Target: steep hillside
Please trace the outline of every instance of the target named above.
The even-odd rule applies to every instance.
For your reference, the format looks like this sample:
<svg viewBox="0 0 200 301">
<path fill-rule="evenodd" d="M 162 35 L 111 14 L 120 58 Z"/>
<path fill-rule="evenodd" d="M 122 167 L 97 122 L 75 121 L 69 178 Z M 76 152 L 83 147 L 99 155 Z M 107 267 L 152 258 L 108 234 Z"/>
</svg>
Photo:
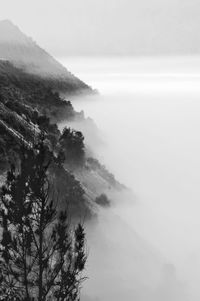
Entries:
<svg viewBox="0 0 200 301">
<path fill-rule="evenodd" d="M 37 45 L 33 40 L 22 33 L 18 27 L 8 20 L 0 21 L 0 59 L 8 60 L 13 63 L 17 67 L 21 68 L 28 73 L 33 74 L 38 76 L 50 84 L 52 88 L 70 94 L 83 93 L 91 93 L 92 89 L 86 84 L 72 74 L 50 55 L 44 50 Z"/>
<path fill-rule="evenodd" d="M 66 199 L 70 200 L 70 204 L 73 215 L 79 217 L 83 216 L 91 217 L 98 210 L 98 206 L 110 206 L 110 201 L 105 193 L 110 197 L 110 192 L 117 190 L 124 189 L 106 169 L 96 160 L 89 156 L 84 143 L 84 137 L 80 131 L 75 131 L 69 127 L 64 128 L 62 132 L 58 129 L 57 122 L 63 119 L 70 122 L 81 117 L 84 123 L 84 114 L 75 112 L 70 101 L 64 101 L 57 92 L 52 91 L 48 85 L 38 77 L 15 67 L 9 61 L 0 60 L 0 174 L 2 175 L 8 169 L 10 162 L 16 164 L 20 159 L 20 147 L 24 145 L 29 148 L 32 148 L 42 134 L 45 135 L 46 147 L 53 152 L 55 156 L 55 163 L 51 165 L 50 173 L 54 180 L 56 186 L 55 190 L 60 192 L 60 207 L 67 206 Z"/>
<path fill-rule="evenodd" d="M 0 60 L 0 78 L 1 96 L 2 100 L 12 101 L 18 100 L 19 105 L 25 104 L 30 105 L 34 108 L 45 114 L 52 119 L 56 121 L 68 118 L 75 113 L 69 101 L 68 102 L 60 98 L 59 94 L 53 91 L 50 84 L 36 75 L 29 74 L 21 69 L 15 67 L 8 61 Z"/>
</svg>

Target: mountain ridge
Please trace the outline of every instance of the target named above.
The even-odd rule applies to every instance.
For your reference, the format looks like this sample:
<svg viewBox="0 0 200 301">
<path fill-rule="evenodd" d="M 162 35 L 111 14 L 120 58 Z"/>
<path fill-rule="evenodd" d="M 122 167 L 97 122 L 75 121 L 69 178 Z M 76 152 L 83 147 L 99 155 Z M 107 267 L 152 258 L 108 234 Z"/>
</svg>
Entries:
<svg viewBox="0 0 200 301">
<path fill-rule="evenodd" d="M 96 160 L 91 158 L 91 154 L 87 152 L 87 149 L 84 143 L 80 143 L 84 138 L 81 132 L 70 128 L 70 121 L 78 118 L 85 122 L 84 115 L 75 111 L 71 103 L 62 99 L 57 92 L 53 91 L 42 81 L 37 76 L 28 74 L 24 71 L 15 67 L 9 62 L 4 60 L 0 60 L 0 177 L 8 170 L 10 163 L 16 164 L 19 160 L 20 146 L 24 145 L 29 148 L 34 147 L 34 143 L 38 140 L 41 133 L 44 133 L 48 148 L 54 152 L 57 158 L 63 160 L 63 154 L 66 160 L 60 164 L 52 166 L 51 173 L 56 180 L 56 186 L 58 191 L 62 191 L 62 197 L 60 202 L 60 206 L 66 206 L 65 196 L 68 195 L 71 199 L 70 205 L 74 216 L 85 216 L 85 213 L 88 218 L 96 214 L 98 206 L 104 206 L 96 204 L 96 198 L 103 195 L 104 193 L 108 193 L 108 197 L 111 192 L 126 189 Z M 66 120 L 66 127 L 62 132 L 58 128 L 57 122 L 62 119 Z M 66 128 L 67 135 L 63 135 Z M 1 177 L 0 184 L 4 182 Z"/>
<path fill-rule="evenodd" d="M 0 59 L 7 60 L 11 62 L 15 66 L 22 69 L 28 73 L 39 76 L 41 79 L 52 80 L 51 85 L 53 89 L 58 90 L 67 94 L 78 94 L 84 93 L 89 94 L 93 92 L 92 88 L 78 78 L 69 71 L 60 63 L 56 59 L 43 49 L 31 38 L 27 36 L 15 25 L 11 21 L 7 20 L 2 20 L 4 21 L 0 21 Z"/>
</svg>

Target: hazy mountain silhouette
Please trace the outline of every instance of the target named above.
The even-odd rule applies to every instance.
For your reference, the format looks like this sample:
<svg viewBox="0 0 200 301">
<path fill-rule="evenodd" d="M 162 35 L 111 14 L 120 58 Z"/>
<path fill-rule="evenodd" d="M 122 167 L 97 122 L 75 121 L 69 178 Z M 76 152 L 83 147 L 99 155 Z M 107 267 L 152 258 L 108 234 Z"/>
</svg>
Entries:
<svg viewBox="0 0 200 301">
<path fill-rule="evenodd" d="M 41 77 L 62 82 L 63 86 L 63 90 L 65 90 L 72 93 L 82 91 L 91 91 L 90 87 L 77 78 L 64 67 L 49 54 L 44 50 L 40 47 L 31 38 L 27 36 L 16 26 L 12 22 L 8 20 L 0 21 L 0 59 L 8 60 L 14 64 L 17 67 L 24 69 L 26 72 L 37 75 Z M 66 83 L 66 90 L 64 87 Z"/>
</svg>

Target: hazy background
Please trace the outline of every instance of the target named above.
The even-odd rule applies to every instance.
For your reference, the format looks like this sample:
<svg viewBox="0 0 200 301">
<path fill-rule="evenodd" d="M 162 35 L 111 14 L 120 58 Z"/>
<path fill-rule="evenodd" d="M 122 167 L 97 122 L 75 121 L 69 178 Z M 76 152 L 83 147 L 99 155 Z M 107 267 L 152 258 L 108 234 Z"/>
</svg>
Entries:
<svg viewBox="0 0 200 301">
<path fill-rule="evenodd" d="M 99 220 L 96 226 L 89 229 L 88 239 L 90 250 L 88 269 L 89 280 L 85 284 L 84 291 L 104 301 L 110 300 L 165 301 L 197 301 L 200 297 L 199 281 L 200 277 L 200 194 L 199 182 L 200 160 L 200 58 L 196 57 L 150 58 L 118 58 L 66 58 L 63 63 L 89 83 L 99 89 L 101 95 L 78 99 L 73 103 L 76 109 L 85 111 L 86 115 L 94 119 L 101 133 L 104 144 L 98 148 L 91 142 L 90 146 L 103 163 L 113 172 L 118 179 L 132 189 L 135 196 L 120 195 L 115 198 L 115 206 L 99 216 Z M 87 131 L 85 135 L 87 142 Z"/>
<path fill-rule="evenodd" d="M 200 154 L 200 27 L 200 0 L 75 0 L 71 1 L 63 0 L 0 0 L 0 19 L 10 19 L 24 32 L 57 58 L 71 71 L 100 91 L 100 95 L 93 98 L 77 99 L 73 106 L 94 119 L 102 134 L 105 145 L 98 149 L 92 145 L 97 155 L 116 176 L 120 180 L 132 189 L 135 195 L 131 200 L 125 195 L 115 197 L 115 206 L 109 210 L 100 212 L 97 223 L 87 225 L 89 253 L 87 272 L 89 279 L 85 284 L 83 291 L 86 301 L 132 300 L 137 301 L 200 301 L 199 283 L 200 279 L 200 190 L 199 186 Z"/>
<path fill-rule="evenodd" d="M 48 51 L 57 57 L 62 57 L 68 55 L 125 55 L 152 55 L 195 54 L 199 53 L 200 45 L 200 37 L 199 33 L 200 29 L 200 0 L 87 0 L 75 0 L 71 1 L 67 0 L 0 0 L 0 19 L 10 19 Z"/>
</svg>

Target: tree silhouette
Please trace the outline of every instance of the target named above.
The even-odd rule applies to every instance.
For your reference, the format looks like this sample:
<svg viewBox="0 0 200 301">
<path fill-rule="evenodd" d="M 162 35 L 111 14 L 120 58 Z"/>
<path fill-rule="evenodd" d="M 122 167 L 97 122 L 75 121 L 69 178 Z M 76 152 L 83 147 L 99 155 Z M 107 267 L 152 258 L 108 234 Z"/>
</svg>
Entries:
<svg viewBox="0 0 200 301">
<path fill-rule="evenodd" d="M 7 179 L 5 184 L 2 188 L 0 203 L 0 220 L 2 229 L 2 233 L 0 243 L 0 300 L 13 301 L 48 301 L 52 300 L 65 301 L 75 301 L 79 300 L 80 290 L 80 286 L 84 278 L 82 275 L 86 261 L 84 229 L 80 223 L 72 232 L 66 211 L 56 212 L 56 202 L 53 198 L 52 187 L 48 179 L 49 167 L 54 158 L 52 154 L 45 145 L 43 138 L 34 147 L 34 149 L 28 149 L 24 146 L 21 147 L 21 158 L 19 167 L 12 165 L 7 174 Z"/>
<path fill-rule="evenodd" d="M 84 138 L 83 134 L 79 131 L 72 130 L 71 128 L 64 127 L 62 134 L 59 139 L 60 144 L 63 150 L 65 150 L 65 154 L 67 163 L 81 164 L 83 162 L 84 158 L 85 151 L 84 150 Z"/>
</svg>

